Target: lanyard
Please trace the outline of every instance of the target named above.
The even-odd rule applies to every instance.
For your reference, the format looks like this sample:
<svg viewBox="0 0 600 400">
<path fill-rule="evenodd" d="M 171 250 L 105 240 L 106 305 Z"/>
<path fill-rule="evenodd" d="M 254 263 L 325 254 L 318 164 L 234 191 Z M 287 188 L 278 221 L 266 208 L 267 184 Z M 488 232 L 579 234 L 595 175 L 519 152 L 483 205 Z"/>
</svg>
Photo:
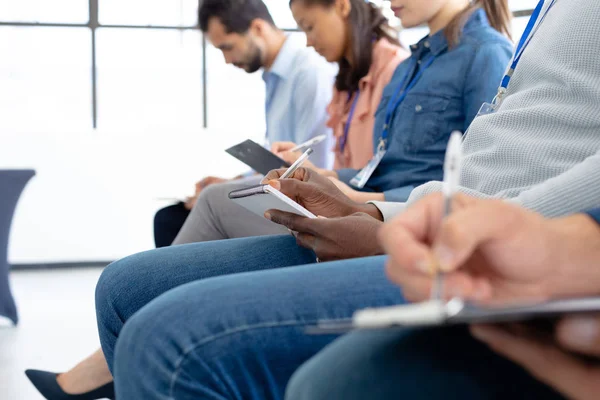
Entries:
<svg viewBox="0 0 600 400">
<path fill-rule="evenodd" d="M 529 20 L 529 21 L 516 49 L 512 62 L 510 66 L 502 80 L 498 93 L 493 103 L 496 104 L 501 101 L 503 96 L 506 92 L 513 74 L 525 50 L 556 1 L 557 0 L 553 0 L 540 19 L 541 12 L 544 6 L 545 0 L 540 0 Z"/>
<path fill-rule="evenodd" d="M 404 100 L 409 92 L 416 84 L 426 69 L 432 64 L 435 59 L 434 55 L 423 65 L 422 65 L 417 74 L 413 79 L 409 81 L 410 77 L 414 72 L 414 69 L 418 62 L 414 61 L 402 81 L 400 85 L 398 85 L 393 95 L 388 103 L 385 117 L 385 121 L 381 138 L 379 143 L 378 150 L 382 150 L 386 149 L 389 130 L 389 128 L 394 112 Z"/>
<path fill-rule="evenodd" d="M 343 135 L 340 141 L 340 153 L 344 151 L 346 145 L 350 127 L 351 122 L 352 122 L 360 94 L 360 91 L 357 90 L 355 93 L 355 98 L 351 107 L 344 129 Z M 352 95 L 350 93 L 348 99 L 349 101 Z"/>
</svg>

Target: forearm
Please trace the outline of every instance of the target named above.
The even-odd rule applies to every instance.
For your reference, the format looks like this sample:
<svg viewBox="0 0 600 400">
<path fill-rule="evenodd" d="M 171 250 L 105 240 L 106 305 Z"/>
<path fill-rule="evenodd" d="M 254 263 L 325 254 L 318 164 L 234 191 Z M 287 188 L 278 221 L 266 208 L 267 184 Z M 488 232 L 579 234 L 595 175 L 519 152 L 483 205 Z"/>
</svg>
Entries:
<svg viewBox="0 0 600 400">
<path fill-rule="evenodd" d="M 371 192 L 365 192 L 355 191 L 351 196 L 354 201 L 361 203 L 366 203 L 372 201 L 385 201 L 385 197 L 383 193 Z"/>
</svg>

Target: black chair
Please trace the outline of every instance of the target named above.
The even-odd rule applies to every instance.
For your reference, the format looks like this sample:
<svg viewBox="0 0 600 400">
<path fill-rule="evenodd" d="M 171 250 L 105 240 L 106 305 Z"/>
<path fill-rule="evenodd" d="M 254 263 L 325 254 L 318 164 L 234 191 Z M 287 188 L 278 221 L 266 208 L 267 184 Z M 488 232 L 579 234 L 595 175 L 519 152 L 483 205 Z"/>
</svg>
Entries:
<svg viewBox="0 0 600 400">
<path fill-rule="evenodd" d="M 18 322 L 18 315 L 16 305 L 10 289 L 9 279 L 8 248 L 10 228 L 17 203 L 24 188 L 28 182 L 35 174 L 35 170 L 0 170 L 0 315 L 9 318 L 16 325 Z"/>
</svg>

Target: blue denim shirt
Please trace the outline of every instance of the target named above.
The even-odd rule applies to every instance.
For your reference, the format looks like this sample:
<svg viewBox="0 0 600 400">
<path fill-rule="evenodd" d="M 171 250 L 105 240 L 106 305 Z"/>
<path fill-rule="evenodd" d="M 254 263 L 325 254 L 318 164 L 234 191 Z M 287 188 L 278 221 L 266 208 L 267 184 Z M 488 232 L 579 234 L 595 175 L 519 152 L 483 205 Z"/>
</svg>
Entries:
<svg viewBox="0 0 600 400">
<path fill-rule="evenodd" d="M 600 224 L 600 208 L 596 209 L 595 209 L 589 212 L 587 213 Z"/>
<path fill-rule="evenodd" d="M 450 49 L 442 31 L 421 40 L 418 44 L 411 47 L 412 53 L 411 57 L 399 65 L 384 92 L 375 116 L 374 133 L 374 144 L 376 149 L 382 134 L 388 103 L 415 62 L 427 63 L 430 58 L 435 56 L 433 63 L 427 68 L 403 101 L 394 111 L 389 130 L 387 152 L 362 191 L 383 192 L 387 201 L 405 202 L 413 188 L 429 181 L 443 179 L 443 163 L 446 147 L 450 134 L 455 130 L 465 132 L 483 104 L 492 100 L 512 55 L 512 43 L 491 27 L 484 11 L 480 9 L 472 14 L 465 25 L 459 43 Z M 359 171 L 351 169 L 337 170 L 340 179 L 348 184 Z"/>
</svg>

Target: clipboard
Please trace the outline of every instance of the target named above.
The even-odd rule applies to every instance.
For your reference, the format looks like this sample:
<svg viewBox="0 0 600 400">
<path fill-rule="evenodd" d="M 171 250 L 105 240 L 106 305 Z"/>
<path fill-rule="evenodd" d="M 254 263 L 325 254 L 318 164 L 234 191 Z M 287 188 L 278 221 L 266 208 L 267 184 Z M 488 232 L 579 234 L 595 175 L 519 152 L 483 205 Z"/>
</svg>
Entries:
<svg viewBox="0 0 600 400">
<path fill-rule="evenodd" d="M 586 297 L 527 304 L 522 304 L 499 307 L 484 307 L 468 303 L 458 298 L 453 299 L 447 302 L 439 301 L 430 301 L 419 303 L 361 310 L 354 313 L 352 319 L 332 322 L 326 321 L 321 322 L 316 325 L 306 329 L 307 334 L 340 334 L 354 330 L 377 329 L 419 328 L 452 325 L 486 323 L 504 323 L 551 319 L 573 314 L 600 313 L 600 297 Z"/>
<path fill-rule="evenodd" d="M 252 140 L 246 140 L 225 150 L 229 154 L 236 158 L 260 174 L 265 175 L 271 171 L 277 169 L 290 167 L 290 164 L 285 161 Z"/>
</svg>

